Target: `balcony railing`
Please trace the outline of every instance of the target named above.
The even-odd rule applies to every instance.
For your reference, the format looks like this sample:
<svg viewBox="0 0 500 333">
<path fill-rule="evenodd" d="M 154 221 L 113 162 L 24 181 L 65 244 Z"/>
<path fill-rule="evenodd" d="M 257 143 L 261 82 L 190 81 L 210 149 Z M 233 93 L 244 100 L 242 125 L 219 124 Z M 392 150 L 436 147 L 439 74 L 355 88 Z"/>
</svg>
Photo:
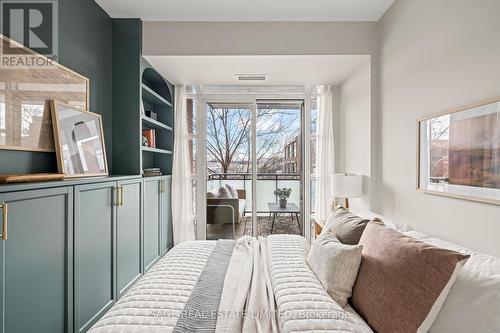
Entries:
<svg viewBox="0 0 500 333">
<path fill-rule="evenodd" d="M 276 189 L 285 187 L 292 189 L 291 195 L 289 201 L 301 206 L 301 173 L 286 173 L 280 174 L 272 173 L 257 173 L 257 213 L 268 213 L 268 202 L 277 202 L 277 197 L 273 194 Z M 251 212 L 252 202 L 252 173 L 234 173 L 220 174 L 207 174 L 207 190 L 211 191 L 227 184 L 237 189 L 241 189 L 246 191 L 246 200 L 247 200 L 245 212 L 247 213 Z"/>
</svg>

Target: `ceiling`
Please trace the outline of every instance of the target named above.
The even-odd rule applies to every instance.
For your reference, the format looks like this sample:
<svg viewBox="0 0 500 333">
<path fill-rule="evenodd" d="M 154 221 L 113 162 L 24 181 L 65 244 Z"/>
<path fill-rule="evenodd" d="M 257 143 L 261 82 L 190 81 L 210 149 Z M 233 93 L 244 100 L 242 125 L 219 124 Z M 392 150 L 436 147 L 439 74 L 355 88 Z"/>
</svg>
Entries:
<svg viewBox="0 0 500 333">
<path fill-rule="evenodd" d="M 142 0 L 95 0 L 112 17 L 140 18 L 144 21 L 378 21 L 395 0 L 264 0 Z"/>
<path fill-rule="evenodd" d="M 275 85 L 293 85 L 340 84 L 354 71 L 364 65 L 369 65 L 370 56 L 364 55 L 293 55 L 287 56 L 277 55 L 265 56 L 148 56 L 144 57 L 173 84 L 234 85 L 240 84 Z M 263 81 L 238 81 L 235 74 L 267 74 L 267 79 Z"/>
</svg>

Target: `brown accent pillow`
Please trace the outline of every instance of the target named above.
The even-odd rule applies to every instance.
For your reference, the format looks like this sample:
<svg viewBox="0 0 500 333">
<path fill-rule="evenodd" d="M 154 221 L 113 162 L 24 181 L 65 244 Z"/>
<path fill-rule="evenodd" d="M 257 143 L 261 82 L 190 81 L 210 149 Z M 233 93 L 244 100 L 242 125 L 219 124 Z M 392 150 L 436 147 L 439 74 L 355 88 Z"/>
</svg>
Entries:
<svg viewBox="0 0 500 333">
<path fill-rule="evenodd" d="M 338 205 L 330 215 L 325 223 L 323 230 L 326 231 L 328 230 L 334 233 L 338 240 L 343 244 L 354 245 L 358 244 L 362 234 L 366 226 L 370 220 L 355 215 L 345 208 Z"/>
<path fill-rule="evenodd" d="M 468 255 L 464 255 L 457 252 L 432 246 L 400 233 L 386 226 L 370 222 L 365 229 L 359 243 L 363 247 L 361 264 L 351 300 L 353 307 L 376 332 L 427 332 L 437 315 Z"/>
</svg>

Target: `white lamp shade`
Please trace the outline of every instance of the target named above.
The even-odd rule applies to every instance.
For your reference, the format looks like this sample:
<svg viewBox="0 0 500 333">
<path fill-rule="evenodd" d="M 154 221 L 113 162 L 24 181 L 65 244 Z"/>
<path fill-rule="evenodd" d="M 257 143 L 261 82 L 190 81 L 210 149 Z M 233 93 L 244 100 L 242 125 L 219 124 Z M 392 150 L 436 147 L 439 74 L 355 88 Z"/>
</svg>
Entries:
<svg viewBox="0 0 500 333">
<path fill-rule="evenodd" d="M 334 197 L 347 198 L 354 198 L 362 196 L 362 175 L 342 174 L 336 174 L 331 176 L 331 184 L 332 194 Z"/>
</svg>

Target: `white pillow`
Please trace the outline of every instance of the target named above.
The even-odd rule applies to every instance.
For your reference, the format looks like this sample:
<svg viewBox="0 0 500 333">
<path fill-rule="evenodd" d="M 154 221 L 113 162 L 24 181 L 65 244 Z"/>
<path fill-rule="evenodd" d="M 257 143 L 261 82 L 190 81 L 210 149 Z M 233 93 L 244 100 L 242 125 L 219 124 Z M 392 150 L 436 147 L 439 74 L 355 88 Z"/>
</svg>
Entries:
<svg viewBox="0 0 500 333">
<path fill-rule="evenodd" d="M 404 234 L 432 245 L 471 255 L 463 267 L 449 293 L 429 332 L 434 333 L 468 332 L 495 333 L 500 332 L 500 258 L 476 252 L 461 246 L 439 239 L 428 236 L 420 232 L 411 231 Z"/>
<path fill-rule="evenodd" d="M 312 243 L 307 260 L 307 262 L 327 292 L 337 304 L 344 308 L 347 304 L 347 300 L 352 294 L 352 289 L 356 280 L 362 257 L 362 245 L 349 245 L 343 244 L 336 238 L 334 233 L 330 231 L 325 231 Z"/>
</svg>

